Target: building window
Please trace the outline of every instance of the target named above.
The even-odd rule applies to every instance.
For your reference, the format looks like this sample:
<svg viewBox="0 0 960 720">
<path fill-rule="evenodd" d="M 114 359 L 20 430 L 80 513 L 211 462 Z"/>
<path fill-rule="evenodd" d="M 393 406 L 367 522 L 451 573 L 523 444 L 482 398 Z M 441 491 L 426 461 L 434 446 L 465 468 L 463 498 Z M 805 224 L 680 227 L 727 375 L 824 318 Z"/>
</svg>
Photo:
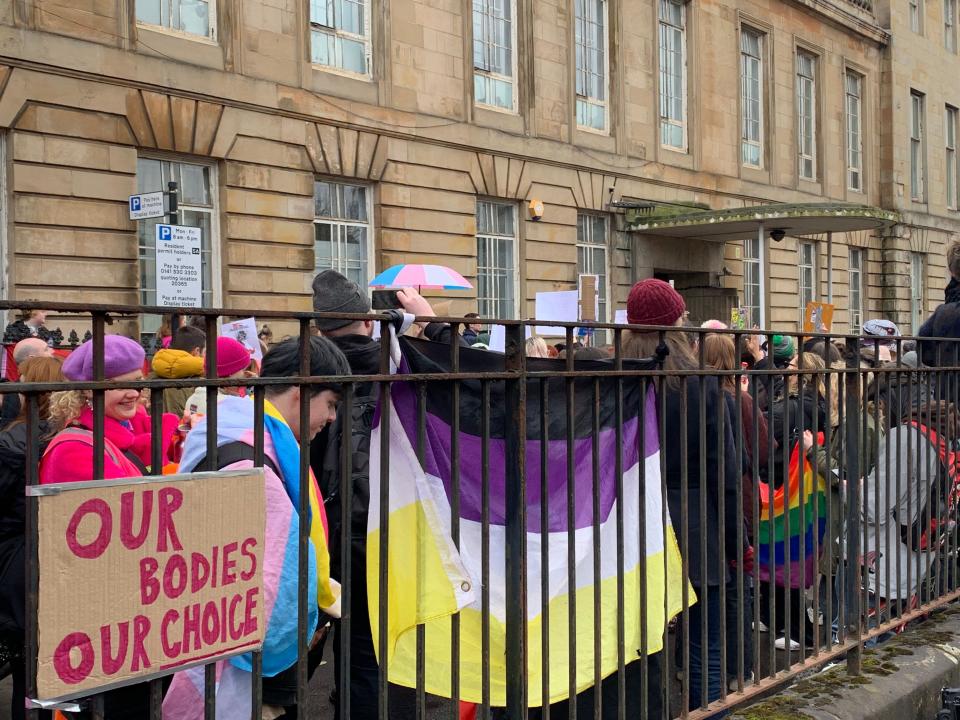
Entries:
<svg viewBox="0 0 960 720">
<path fill-rule="evenodd" d="M 911 31 L 918 33 L 922 33 L 923 29 L 922 21 L 923 17 L 923 0 L 908 0 L 909 22 Z"/>
<path fill-rule="evenodd" d="M 857 248 L 851 248 L 849 254 L 849 267 L 848 271 L 849 293 L 848 303 L 850 315 L 850 332 L 858 333 L 863 323 L 863 302 L 864 292 L 863 275 L 865 267 L 864 255 L 865 250 Z"/>
<path fill-rule="evenodd" d="M 368 76 L 371 66 L 371 42 L 369 0 L 310 0 L 311 63 Z"/>
<path fill-rule="evenodd" d="M 911 253 L 911 333 L 916 334 L 925 319 L 925 256 L 921 253 Z"/>
<path fill-rule="evenodd" d="M 315 271 L 334 269 L 365 288 L 371 277 L 369 262 L 372 255 L 370 219 L 369 188 L 365 186 L 323 181 L 316 181 L 314 186 L 315 216 L 314 220 L 315 238 L 314 244 L 315 258 Z"/>
<path fill-rule="evenodd" d="M 808 303 L 818 301 L 817 282 L 817 259 L 816 244 L 812 242 L 800 241 L 798 248 L 799 284 L 799 295 L 801 318 L 804 313 Z"/>
<path fill-rule="evenodd" d="M 957 152 L 958 119 L 960 112 L 956 107 L 947 106 L 945 116 L 945 146 L 946 204 L 949 209 L 960 209 L 960 165 L 958 167 Z"/>
<path fill-rule="evenodd" d="M 742 28 L 740 54 L 742 130 L 742 163 L 747 166 L 759 168 L 763 167 L 764 147 L 764 119 L 763 64 L 762 57 L 764 35 L 752 29 Z"/>
<path fill-rule="evenodd" d="M 661 144 L 666 147 L 682 150 L 687 148 L 686 103 L 686 4 L 679 0 L 659 0 L 659 93 Z"/>
<path fill-rule="evenodd" d="M 514 0 L 473 0 L 474 91 L 476 104 L 514 111 L 516 105 L 515 90 L 515 5 Z"/>
<path fill-rule="evenodd" d="M 762 261 L 760 242 L 759 238 L 744 239 L 743 268 L 744 297 L 743 301 L 748 313 L 747 320 L 747 327 L 759 326 L 761 322 L 762 289 L 761 285 Z"/>
<path fill-rule="evenodd" d="M 136 18 L 138 22 L 215 40 L 216 39 L 215 2 L 208 0 L 136 0 Z"/>
<path fill-rule="evenodd" d="M 797 53 L 797 98 L 798 130 L 798 155 L 799 175 L 802 179 L 813 180 L 817 179 L 816 144 L 817 123 L 816 118 L 816 57 L 808 53 L 802 51 Z"/>
<path fill-rule="evenodd" d="M 597 288 L 599 308 L 597 322 L 607 322 L 608 292 L 608 256 L 607 233 L 607 218 L 601 215 L 585 214 L 577 214 L 577 249 L 578 275 L 594 275 L 598 276 Z"/>
<path fill-rule="evenodd" d="M 953 53 L 957 53 L 957 33 L 956 22 L 957 0 L 944 0 L 944 45 L 947 50 Z"/>
<path fill-rule="evenodd" d="M 214 279 L 217 273 L 214 236 L 217 214 L 215 191 L 216 185 L 213 166 L 140 157 L 137 162 L 137 186 L 140 193 L 166 190 L 170 181 L 178 182 L 179 225 L 201 228 L 201 273 L 202 307 L 213 307 L 215 298 Z M 139 275 L 140 300 L 143 305 L 157 305 L 156 225 L 167 222 L 163 217 L 138 221 Z M 147 315 L 142 318 L 141 333 L 151 335 L 159 329 L 160 317 Z"/>
<path fill-rule="evenodd" d="M 862 139 L 862 103 L 863 77 L 856 73 L 847 70 L 845 75 L 847 155 L 847 187 L 851 190 L 863 192 L 863 162 Z"/>
<path fill-rule="evenodd" d="M 911 199 L 918 201 L 923 201 L 925 196 L 925 184 L 924 139 L 925 124 L 924 109 L 924 97 L 921 93 L 911 92 L 911 140 L 910 144 L 911 152 Z"/>
<path fill-rule="evenodd" d="M 604 131 L 607 129 L 607 74 L 608 70 L 607 57 L 607 0 L 575 0 L 576 81 L 576 117 L 578 126 Z"/>
<path fill-rule="evenodd" d="M 477 275 L 478 309 L 480 316 L 503 319 L 515 318 L 518 314 L 518 251 L 516 209 L 515 204 L 484 201 L 477 201 Z"/>
</svg>

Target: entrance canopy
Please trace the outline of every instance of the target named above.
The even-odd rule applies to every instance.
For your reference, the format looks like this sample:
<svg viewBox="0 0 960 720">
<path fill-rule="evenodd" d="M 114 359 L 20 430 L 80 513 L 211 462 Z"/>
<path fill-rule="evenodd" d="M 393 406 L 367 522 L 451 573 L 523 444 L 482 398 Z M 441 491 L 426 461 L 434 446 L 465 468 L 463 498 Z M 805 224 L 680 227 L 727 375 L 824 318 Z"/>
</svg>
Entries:
<svg viewBox="0 0 960 720">
<path fill-rule="evenodd" d="M 782 231 L 783 235 L 798 236 L 885 229 L 897 223 L 899 218 L 896 213 L 869 206 L 839 203 L 813 203 L 809 204 L 773 204 L 715 211 L 700 211 L 680 215 L 645 217 L 639 213 L 627 211 L 628 230 L 650 236 L 670 238 L 685 238 L 719 242 L 735 241 L 757 237 L 761 232 L 774 233 Z"/>
</svg>

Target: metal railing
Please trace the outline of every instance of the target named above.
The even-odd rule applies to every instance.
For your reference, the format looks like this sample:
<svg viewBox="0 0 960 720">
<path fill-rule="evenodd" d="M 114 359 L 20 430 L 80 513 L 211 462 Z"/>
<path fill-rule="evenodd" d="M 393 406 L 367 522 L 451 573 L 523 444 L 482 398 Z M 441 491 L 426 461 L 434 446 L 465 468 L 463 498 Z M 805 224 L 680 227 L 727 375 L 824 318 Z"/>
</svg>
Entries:
<svg viewBox="0 0 960 720">
<path fill-rule="evenodd" d="M 957 520 L 958 479 L 954 463 L 960 386 L 956 341 L 921 341 L 920 354 L 931 365 L 908 366 L 913 339 L 760 333 L 772 352 L 762 360 L 750 332 L 592 324 L 596 336 L 609 335 L 608 360 L 577 360 L 575 324 L 565 324 L 565 359 L 527 358 L 524 350 L 528 321 L 484 321 L 505 326 L 505 354 L 467 348 L 457 342 L 466 318 L 434 319 L 450 326 L 440 343 L 403 339 L 401 361 L 382 340 L 376 373 L 309 378 L 308 340 L 314 319 L 372 320 L 389 339 L 397 317 L 305 313 L 247 312 L 299 325 L 300 378 L 216 379 L 217 318 L 241 310 L 189 310 L 207 319 L 207 378 L 129 381 L 123 385 L 150 390 L 153 435 L 151 468 L 165 465 L 160 437 L 164 388 L 207 388 L 207 457 L 217 467 L 217 399 L 220 388 L 243 386 L 252 389 L 256 466 L 265 463 L 265 393 L 271 385 L 339 383 L 341 444 L 330 539 L 342 588 L 341 618 L 330 621 L 340 643 L 333 662 L 313 673 L 306 612 L 314 594 L 307 581 L 311 438 L 299 439 L 299 622 L 296 700 L 301 717 L 365 717 L 352 703 L 373 700 L 375 717 L 460 717 L 460 705 L 470 702 L 482 718 L 597 717 L 703 717 L 747 701 L 833 659 L 845 657 L 850 673 L 859 673 L 861 649 L 960 596 Z M 406 483 L 398 448 L 408 446 L 426 476 L 444 490 L 435 507 L 447 512 L 436 527 L 416 526 L 447 541 L 463 575 L 461 602 L 439 619 L 425 619 L 400 642 L 391 636 L 394 593 L 411 593 L 415 603 L 426 597 L 399 581 L 393 526 L 391 484 Z M 19 392 L 24 399 L 28 431 L 25 484 L 36 486 L 43 443 L 37 399 L 46 392 L 73 389 L 89 391 L 94 414 L 94 479 L 104 476 L 105 391 L 117 386 L 104 378 L 103 343 L 110 317 L 166 313 L 169 309 L 37 303 L 37 308 L 90 316 L 96 380 L 85 383 L 1 384 L 0 392 Z M 379 519 L 377 555 L 365 557 L 380 603 L 370 611 L 376 698 L 353 691 L 364 659 L 355 656 L 369 622 L 354 601 L 367 568 L 357 566 L 370 531 L 356 528 L 355 499 L 366 491 Z M 26 619 L 23 652 L 29 698 L 36 694 L 38 558 L 37 499 L 28 494 L 26 521 Z M 369 488 L 356 487 L 354 437 L 369 430 Z M 263 717 L 262 657 L 254 652 L 251 718 Z M 721 369 L 711 366 L 710 334 L 723 336 L 734 362 Z M 216 716 L 216 673 L 211 664 L 205 674 L 204 717 Z M 159 718 L 165 683 L 157 679 L 146 692 L 150 718 Z M 370 429 L 357 428 L 359 402 L 378 405 Z M 101 694 L 82 702 L 92 718 L 109 717 Z M 310 426 L 309 392 L 300 394 L 300 427 Z M 789 340 L 799 350 L 792 360 L 782 351 Z M 331 701 L 316 694 L 333 683 Z"/>
</svg>

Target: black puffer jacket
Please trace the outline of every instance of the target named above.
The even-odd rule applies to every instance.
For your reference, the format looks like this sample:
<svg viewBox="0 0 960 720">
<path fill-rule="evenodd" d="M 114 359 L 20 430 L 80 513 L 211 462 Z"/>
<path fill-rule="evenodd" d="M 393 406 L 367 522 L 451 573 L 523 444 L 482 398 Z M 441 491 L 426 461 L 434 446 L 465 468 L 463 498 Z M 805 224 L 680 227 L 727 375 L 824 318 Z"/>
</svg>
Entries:
<svg viewBox="0 0 960 720">
<path fill-rule="evenodd" d="M 802 397 L 794 394 L 781 400 L 772 407 L 769 431 L 777 444 L 774 466 L 769 475 L 774 478 L 775 486 L 780 487 L 786 478 L 785 469 L 789 470 L 788 463 L 794 447 L 800 440 L 805 430 L 815 434 L 825 432 L 827 425 L 827 415 L 825 409 L 825 404 L 816 389 L 806 384 Z"/>
</svg>

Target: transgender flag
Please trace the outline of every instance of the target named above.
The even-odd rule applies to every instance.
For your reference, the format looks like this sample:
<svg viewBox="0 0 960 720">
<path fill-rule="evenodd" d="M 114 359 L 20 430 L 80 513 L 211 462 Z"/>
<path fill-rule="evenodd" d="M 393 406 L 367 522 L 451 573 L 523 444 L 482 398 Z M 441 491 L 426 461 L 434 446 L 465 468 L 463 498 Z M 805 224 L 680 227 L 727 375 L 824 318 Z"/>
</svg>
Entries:
<svg viewBox="0 0 960 720">
<path fill-rule="evenodd" d="M 616 378 L 595 376 L 576 379 L 573 436 L 573 573 L 568 565 L 569 553 L 566 384 L 561 378 L 547 382 L 547 427 L 540 428 L 540 379 L 527 380 L 526 502 L 528 695 L 531 706 L 542 701 L 542 633 L 549 635 L 549 698 L 552 703 L 569 696 L 569 613 L 571 593 L 576 595 L 577 692 L 593 686 L 595 662 L 604 678 L 617 670 L 617 452 L 621 454 L 622 470 L 625 662 L 637 660 L 641 645 L 641 611 L 646 613 L 648 653 L 660 651 L 665 624 L 681 610 L 681 563 L 678 547 L 662 501 L 656 397 L 642 378 L 623 378 L 622 444 L 617 448 Z M 460 612 L 460 699 L 481 703 L 483 686 L 481 613 L 483 488 L 482 391 L 480 381 L 462 381 L 459 394 L 460 506 L 460 549 L 453 543 L 451 527 L 453 383 L 433 382 L 426 384 L 422 463 L 418 461 L 418 393 L 414 383 L 393 383 L 390 406 L 381 406 L 371 441 L 367 566 L 369 609 L 375 647 L 379 638 L 380 454 L 384 414 L 389 413 L 388 657 L 389 681 L 410 687 L 417 686 L 416 625 L 425 624 L 425 687 L 428 694 L 451 696 L 451 615 Z M 506 705 L 506 606 L 506 561 L 505 430 L 507 426 L 503 382 L 491 382 L 489 402 L 490 704 Z M 449 372 L 449 346 L 401 338 L 401 373 Z M 461 372 L 503 371 L 504 356 L 482 351 L 462 351 Z M 599 471 L 597 488 L 601 561 L 594 573 L 594 453 Z M 563 368 L 559 361 L 528 359 L 528 371 L 555 371 Z M 544 628 L 542 581 L 547 576 L 549 627 Z M 612 369 L 609 361 L 577 364 L 585 370 Z M 546 459 L 547 495 L 541 496 L 542 460 Z M 542 567 L 542 543 L 548 543 L 549 567 Z M 593 434 L 595 402 L 599 429 L 595 448 Z M 648 369 L 648 364 L 624 362 L 627 369 Z M 640 586 L 645 586 L 646 609 L 640 608 Z M 595 625 L 595 598 L 598 593 L 600 623 Z M 594 657 L 595 633 L 599 634 L 600 657 Z M 547 510 L 547 528 L 540 526 L 544 503 Z M 640 546 L 640 526 L 645 526 L 645 546 Z M 641 574 L 641 558 L 646 556 L 645 574 Z M 646 517 L 640 515 L 642 492 Z"/>
</svg>

